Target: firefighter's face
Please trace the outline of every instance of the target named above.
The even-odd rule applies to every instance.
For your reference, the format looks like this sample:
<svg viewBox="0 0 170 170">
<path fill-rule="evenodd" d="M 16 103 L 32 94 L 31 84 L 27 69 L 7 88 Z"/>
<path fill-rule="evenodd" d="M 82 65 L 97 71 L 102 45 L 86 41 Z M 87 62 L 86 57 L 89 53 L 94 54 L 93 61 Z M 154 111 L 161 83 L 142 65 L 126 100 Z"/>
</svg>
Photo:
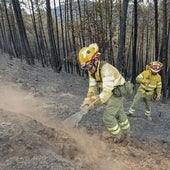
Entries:
<svg viewBox="0 0 170 170">
<path fill-rule="evenodd" d="M 97 58 L 94 62 L 92 67 L 90 67 L 92 68 L 88 70 L 91 74 L 95 73 L 97 70 L 98 63 L 98 59 Z"/>
<path fill-rule="evenodd" d="M 92 74 L 95 73 L 97 69 L 97 68 L 94 64 L 91 68 L 92 69 L 87 70 Z"/>
</svg>

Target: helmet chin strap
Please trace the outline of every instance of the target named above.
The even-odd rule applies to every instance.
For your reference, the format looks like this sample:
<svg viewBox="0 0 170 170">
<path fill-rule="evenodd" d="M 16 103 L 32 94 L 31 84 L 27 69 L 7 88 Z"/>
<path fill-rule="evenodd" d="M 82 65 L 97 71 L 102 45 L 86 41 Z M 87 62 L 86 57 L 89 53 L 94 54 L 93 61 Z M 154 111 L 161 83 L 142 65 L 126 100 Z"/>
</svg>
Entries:
<svg viewBox="0 0 170 170">
<path fill-rule="evenodd" d="M 156 75 L 158 73 L 156 72 L 151 71 L 152 75 Z"/>
<path fill-rule="evenodd" d="M 93 67 L 94 65 L 97 69 L 98 63 L 98 58 L 95 58 L 93 63 Z"/>
</svg>

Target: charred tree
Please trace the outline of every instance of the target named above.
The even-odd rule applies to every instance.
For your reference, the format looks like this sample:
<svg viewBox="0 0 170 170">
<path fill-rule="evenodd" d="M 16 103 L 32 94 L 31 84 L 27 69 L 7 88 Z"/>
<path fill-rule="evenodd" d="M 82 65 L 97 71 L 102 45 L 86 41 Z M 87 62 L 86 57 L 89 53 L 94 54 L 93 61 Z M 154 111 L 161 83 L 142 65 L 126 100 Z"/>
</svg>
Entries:
<svg viewBox="0 0 170 170">
<path fill-rule="evenodd" d="M 6 17 L 9 31 L 11 41 L 10 45 L 11 43 L 11 47 L 10 50 L 12 53 L 12 55 L 17 57 L 18 59 L 19 57 L 19 55 L 17 50 L 16 45 L 13 34 L 11 26 L 8 12 L 5 0 L 3 0 L 3 2 L 5 10 Z"/>
<path fill-rule="evenodd" d="M 161 60 L 164 66 L 162 70 L 162 76 L 163 88 L 163 92 L 162 90 L 163 96 L 162 101 L 163 103 L 167 103 L 167 79 L 166 75 L 167 71 L 167 47 L 168 47 L 167 45 L 168 41 L 167 36 L 168 38 L 167 34 L 168 36 L 167 31 L 167 0 L 163 0 L 163 14 L 162 23 L 163 21 L 162 26 L 162 39 L 161 52 L 160 54 Z"/>
<path fill-rule="evenodd" d="M 47 25 L 49 40 L 50 47 L 51 61 L 51 65 L 54 71 L 58 72 L 58 73 L 60 72 L 62 67 L 61 63 L 60 58 L 57 52 L 56 45 L 54 37 L 53 24 L 51 13 L 50 2 L 49 0 L 46 0 L 47 17 Z"/>
<path fill-rule="evenodd" d="M 38 49 L 37 50 L 38 52 L 37 53 L 38 59 L 40 56 L 41 63 L 44 68 L 44 65 L 45 67 L 44 62 L 42 51 L 40 44 L 40 40 L 38 34 L 36 22 L 35 17 L 34 7 L 33 2 L 34 1 L 30 0 L 31 4 L 32 14 L 32 19 L 33 27 L 35 35 L 36 43 Z"/>
<path fill-rule="evenodd" d="M 0 36 L 1 40 L 0 38 L 1 44 L 0 42 L 1 46 L 1 49 L 6 52 L 8 51 L 8 45 L 6 33 L 5 24 L 6 23 L 3 9 L 2 4 L 0 4 L 0 10 L 1 14 L 0 12 L 1 16 L 0 28 L 1 34 Z"/>
<path fill-rule="evenodd" d="M 134 83 L 135 85 L 136 79 L 136 72 L 137 68 L 136 70 L 137 60 L 137 51 L 136 53 L 137 49 L 137 38 L 138 24 L 137 19 L 138 15 L 137 8 L 138 4 L 137 0 L 134 0 L 134 24 L 132 25 L 134 25 L 133 29 L 134 27 L 133 41 L 133 45 L 132 49 L 133 47 L 132 54 L 133 61 L 132 64 L 132 71 L 133 69 L 132 76 L 132 83 Z"/>
<path fill-rule="evenodd" d="M 158 0 L 154 0 L 155 12 L 155 60 L 157 61 L 158 60 L 159 52 L 158 36 Z"/>
<path fill-rule="evenodd" d="M 17 24 L 19 31 L 20 38 L 22 42 L 23 51 L 25 58 L 26 62 L 31 65 L 34 64 L 34 59 L 29 43 L 27 36 L 26 31 L 23 20 L 22 16 L 21 11 L 19 0 L 12 0 L 13 9 L 14 9 L 15 16 L 17 23 Z"/>
<path fill-rule="evenodd" d="M 117 66 L 122 73 L 125 67 L 125 44 L 126 28 L 126 22 L 127 14 L 128 4 L 128 0 L 123 0 L 122 8 L 121 12 L 120 27 L 120 31 L 119 46 L 118 53 L 117 62 Z"/>
<path fill-rule="evenodd" d="M 63 59 L 65 62 L 66 58 L 66 50 L 64 36 L 64 26 L 65 28 L 63 21 L 62 9 L 62 5 L 61 0 L 59 0 L 59 4 L 60 16 L 61 30 L 61 35 L 62 49 Z"/>
</svg>

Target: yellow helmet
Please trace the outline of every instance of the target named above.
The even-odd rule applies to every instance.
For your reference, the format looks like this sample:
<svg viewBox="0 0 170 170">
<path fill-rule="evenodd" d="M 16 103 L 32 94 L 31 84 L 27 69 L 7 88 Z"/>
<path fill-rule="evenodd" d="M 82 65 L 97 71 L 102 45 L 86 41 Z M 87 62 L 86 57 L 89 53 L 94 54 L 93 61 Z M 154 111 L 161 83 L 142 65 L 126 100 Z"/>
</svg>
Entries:
<svg viewBox="0 0 170 170">
<path fill-rule="evenodd" d="M 96 43 L 92 43 L 94 44 L 91 44 L 87 47 L 80 48 L 82 49 L 79 51 L 78 60 L 81 66 L 85 66 L 89 64 L 89 62 L 90 64 L 92 60 L 100 55 L 99 51 L 98 53 L 99 49 L 99 48 L 97 44 Z"/>
<path fill-rule="evenodd" d="M 154 61 L 149 64 L 150 65 L 150 69 L 153 73 L 157 73 L 162 69 L 163 65 L 161 62 L 157 61 Z"/>
</svg>

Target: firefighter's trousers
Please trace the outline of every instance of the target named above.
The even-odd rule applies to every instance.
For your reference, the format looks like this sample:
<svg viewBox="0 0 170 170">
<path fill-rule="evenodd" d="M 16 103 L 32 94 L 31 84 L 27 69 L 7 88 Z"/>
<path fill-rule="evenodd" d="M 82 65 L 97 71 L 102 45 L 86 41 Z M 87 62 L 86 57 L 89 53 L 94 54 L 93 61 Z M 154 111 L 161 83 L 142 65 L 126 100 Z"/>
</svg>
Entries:
<svg viewBox="0 0 170 170">
<path fill-rule="evenodd" d="M 121 133 L 129 133 L 130 131 L 130 124 L 128 120 L 127 116 L 124 111 L 124 97 L 117 97 L 113 95 L 111 97 L 106 104 L 106 107 L 103 116 L 103 121 L 108 131 L 110 131 L 114 136 L 118 138 L 121 137 Z"/>
<path fill-rule="evenodd" d="M 144 94 L 143 94 L 139 91 L 138 90 L 135 96 L 132 104 L 129 110 L 129 114 L 133 114 L 135 111 L 139 103 L 139 102 L 143 101 L 145 104 L 145 113 L 144 111 L 145 116 L 151 116 L 151 108 L 152 100 L 152 96 L 151 96 Z"/>
</svg>

